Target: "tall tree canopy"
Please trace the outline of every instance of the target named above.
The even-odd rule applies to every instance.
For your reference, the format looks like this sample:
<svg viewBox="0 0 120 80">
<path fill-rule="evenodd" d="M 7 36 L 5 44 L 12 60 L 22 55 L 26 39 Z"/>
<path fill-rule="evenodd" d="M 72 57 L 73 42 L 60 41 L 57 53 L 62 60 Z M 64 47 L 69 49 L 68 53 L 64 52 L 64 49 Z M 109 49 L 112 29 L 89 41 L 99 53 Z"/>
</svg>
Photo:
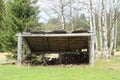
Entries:
<svg viewBox="0 0 120 80">
<path fill-rule="evenodd" d="M 4 13 L 4 1 L 2 0 L 0 0 L 0 42 L 1 42 L 1 33 L 4 23 L 3 17 Z M 1 43 L 0 44 L 0 52 L 2 47 L 1 44 Z"/>
<path fill-rule="evenodd" d="M 35 0 L 30 1 L 32 0 L 7 0 L 5 4 L 5 24 L 6 22 L 5 26 L 5 30 L 2 33 L 5 35 L 2 35 L 2 44 L 1 44 L 4 51 L 14 52 L 12 53 L 16 52 L 17 40 L 15 34 L 19 33 L 20 32 L 22 33 L 24 31 L 28 31 L 32 28 L 30 27 L 35 27 L 38 23 L 38 17 L 37 17 L 39 12 L 38 8 L 33 4 L 36 4 L 37 1 Z"/>
<path fill-rule="evenodd" d="M 0 0 L 0 28 L 2 28 L 3 20 L 4 8 L 4 4 L 3 0 Z"/>
</svg>

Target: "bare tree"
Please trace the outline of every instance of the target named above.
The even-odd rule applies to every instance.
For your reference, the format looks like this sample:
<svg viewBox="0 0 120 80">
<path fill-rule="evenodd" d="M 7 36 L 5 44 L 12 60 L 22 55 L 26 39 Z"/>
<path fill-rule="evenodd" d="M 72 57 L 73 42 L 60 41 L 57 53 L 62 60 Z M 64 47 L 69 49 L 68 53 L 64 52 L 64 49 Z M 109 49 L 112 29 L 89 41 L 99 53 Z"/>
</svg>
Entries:
<svg viewBox="0 0 120 80">
<path fill-rule="evenodd" d="M 103 56 L 103 35 L 102 31 L 103 33 L 102 26 L 102 15 L 101 6 L 101 2 L 99 1 L 100 4 L 98 6 L 98 11 L 99 9 L 98 14 L 98 21 L 99 33 L 99 39 L 100 43 L 98 44 L 100 44 L 100 48 L 101 56 Z"/>
<path fill-rule="evenodd" d="M 110 0 L 110 43 L 109 56 L 110 57 L 113 51 L 114 41 L 114 37 L 115 31 L 114 33 L 115 29 L 115 25 L 114 22 L 115 24 L 114 11 L 114 1 L 112 0 Z"/>
<path fill-rule="evenodd" d="M 65 0 L 51 0 L 47 1 L 45 0 L 41 0 L 40 2 L 42 6 L 44 3 L 45 6 L 41 9 L 50 17 L 54 17 L 55 15 L 60 18 L 59 19 L 61 22 L 61 29 L 64 30 L 65 28 L 65 21 L 66 13 L 65 15 L 66 7 L 67 5 L 68 7 L 69 1 Z M 54 16 L 51 15 L 55 14 L 54 15 Z"/>
<path fill-rule="evenodd" d="M 70 23 L 72 31 L 74 30 L 73 19 L 73 7 L 72 6 L 73 0 L 70 0 Z"/>
<path fill-rule="evenodd" d="M 90 31 L 93 32 L 94 31 L 92 17 L 93 19 L 92 13 L 93 15 L 92 10 L 92 0 L 89 0 L 89 17 L 90 27 Z"/>
<path fill-rule="evenodd" d="M 102 21 L 103 35 L 103 42 L 104 54 L 106 55 L 106 59 L 108 59 L 108 45 L 107 32 L 108 32 L 107 29 L 107 17 L 106 6 L 105 8 L 106 4 L 106 0 L 102 0 Z"/>
</svg>

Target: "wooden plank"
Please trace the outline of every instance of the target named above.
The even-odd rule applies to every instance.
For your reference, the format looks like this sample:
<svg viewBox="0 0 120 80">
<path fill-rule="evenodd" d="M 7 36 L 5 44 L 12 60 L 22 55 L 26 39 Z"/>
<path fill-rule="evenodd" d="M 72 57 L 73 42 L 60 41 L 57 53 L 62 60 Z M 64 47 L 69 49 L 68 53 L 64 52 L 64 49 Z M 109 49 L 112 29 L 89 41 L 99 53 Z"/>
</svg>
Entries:
<svg viewBox="0 0 120 80">
<path fill-rule="evenodd" d="M 70 46 L 69 39 L 70 38 L 66 37 L 66 50 L 70 50 Z"/>
<path fill-rule="evenodd" d="M 20 67 L 22 64 L 22 36 L 18 36 L 18 44 L 16 45 L 18 45 L 17 58 L 17 62 Z"/>
</svg>

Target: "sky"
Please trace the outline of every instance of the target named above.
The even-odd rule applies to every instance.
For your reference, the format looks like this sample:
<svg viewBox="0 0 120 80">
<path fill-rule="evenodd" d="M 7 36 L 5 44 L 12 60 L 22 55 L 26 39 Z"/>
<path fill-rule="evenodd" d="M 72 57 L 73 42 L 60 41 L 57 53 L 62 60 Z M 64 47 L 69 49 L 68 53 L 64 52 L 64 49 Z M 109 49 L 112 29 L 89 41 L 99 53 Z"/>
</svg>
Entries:
<svg viewBox="0 0 120 80">
<path fill-rule="evenodd" d="M 53 11 L 53 9 L 58 7 L 58 5 L 60 5 L 57 1 L 60 1 L 58 0 L 49 0 L 49 1 L 47 0 L 39 0 L 37 4 L 39 7 L 40 12 L 39 16 L 40 14 L 39 22 L 43 22 L 46 23 L 49 19 L 51 17 L 57 17 L 57 13 L 56 15 Z M 80 9 L 80 14 L 83 13 L 88 17 L 89 16 L 88 13 L 88 8 L 87 10 L 88 6 L 89 5 L 82 5 L 85 4 L 89 4 L 89 0 L 79 0 L 83 3 L 78 5 L 83 9 L 81 11 Z M 94 5 L 93 6 L 95 9 L 98 5 L 99 4 L 101 3 L 99 2 L 103 0 L 92 0 Z M 110 3 L 109 5 L 110 0 L 107 0 L 107 3 L 106 8 L 108 12 L 109 10 Z M 120 2 L 120 0 L 115 0 L 115 4 L 116 3 Z M 53 3 L 54 2 L 49 2 L 52 1 L 56 1 Z M 76 5 L 77 4 L 73 5 L 76 6 Z M 59 7 L 58 10 L 59 12 Z M 69 0 L 65 0 L 67 1 Z M 73 12 L 75 12 L 74 10 Z"/>
</svg>

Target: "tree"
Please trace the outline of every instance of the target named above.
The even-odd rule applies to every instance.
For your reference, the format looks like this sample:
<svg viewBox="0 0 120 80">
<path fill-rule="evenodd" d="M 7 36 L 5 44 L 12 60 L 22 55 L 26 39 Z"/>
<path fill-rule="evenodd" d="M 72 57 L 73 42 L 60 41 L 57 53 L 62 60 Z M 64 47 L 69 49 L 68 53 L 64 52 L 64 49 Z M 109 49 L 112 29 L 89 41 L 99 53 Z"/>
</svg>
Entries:
<svg viewBox="0 0 120 80">
<path fill-rule="evenodd" d="M 4 51 L 13 52 L 11 53 L 16 53 L 17 43 L 17 39 L 15 35 L 16 34 L 20 32 L 21 34 L 24 31 L 29 31 L 32 25 L 33 26 L 34 26 L 38 24 L 37 16 L 39 11 L 38 10 L 34 5 L 35 3 L 32 2 L 35 0 L 29 1 L 31 0 L 7 0 L 5 6 L 5 28 L 6 28 L 3 33 L 5 34 L 2 37 L 2 47 Z"/>
<path fill-rule="evenodd" d="M 3 24 L 3 20 L 4 8 L 4 1 L 2 0 L 0 0 L 0 30 L 2 28 Z"/>
<path fill-rule="evenodd" d="M 89 25 L 87 20 L 85 14 L 81 14 L 80 16 L 75 18 L 77 20 L 73 20 L 74 24 L 75 24 L 74 27 L 79 30 L 81 29 L 82 30 L 89 30 Z"/>
<path fill-rule="evenodd" d="M 61 23 L 58 18 L 53 18 L 49 19 L 50 20 L 46 23 L 44 23 L 43 27 L 42 25 L 42 30 L 47 31 L 52 31 L 56 30 L 61 29 L 61 24 L 60 26 Z"/>
<path fill-rule="evenodd" d="M 98 11 L 99 9 L 98 14 L 98 25 L 99 37 L 99 45 L 101 46 L 99 46 L 102 57 L 103 55 L 103 35 L 102 31 L 103 33 L 102 26 L 102 14 L 101 3 L 103 3 L 99 1 L 100 4 L 98 6 Z"/>
<path fill-rule="evenodd" d="M 65 15 L 66 9 L 67 4 L 68 6 L 69 1 L 65 0 L 48 0 L 50 1 L 46 0 L 48 1 L 44 0 L 41 0 L 41 5 L 44 4 L 45 6 L 42 8 L 45 13 L 51 18 L 53 14 L 57 16 L 58 17 L 59 17 L 60 22 L 61 20 L 61 29 L 64 30 L 65 29 L 65 25 L 66 13 Z M 45 5 L 45 4 L 46 4 L 47 5 Z M 52 14 L 51 15 L 51 13 L 52 13 Z"/>
<path fill-rule="evenodd" d="M 114 8 L 114 4 L 113 6 L 114 2 L 113 0 L 110 0 L 110 46 L 109 55 L 111 55 L 113 51 L 114 43 L 115 38 L 114 40 L 115 33 L 114 30 L 115 32 L 115 26 L 114 21 L 115 23 L 114 13 L 115 15 Z"/>
<path fill-rule="evenodd" d="M 2 49 L 1 42 L 2 30 L 4 25 L 4 21 L 3 17 L 4 13 L 4 1 L 2 0 L 0 0 L 0 52 Z"/>
</svg>

